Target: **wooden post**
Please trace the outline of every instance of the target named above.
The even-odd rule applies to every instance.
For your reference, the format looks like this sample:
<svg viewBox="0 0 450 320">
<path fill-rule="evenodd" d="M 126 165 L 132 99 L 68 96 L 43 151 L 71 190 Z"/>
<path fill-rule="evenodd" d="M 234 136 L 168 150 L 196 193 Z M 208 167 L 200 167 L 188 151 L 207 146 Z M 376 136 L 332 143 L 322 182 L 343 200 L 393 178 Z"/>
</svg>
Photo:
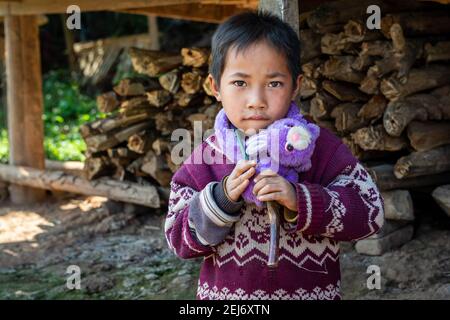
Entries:
<svg viewBox="0 0 450 320">
<path fill-rule="evenodd" d="M 300 25 L 299 20 L 299 0 L 260 0 L 258 6 L 258 11 L 264 11 L 269 12 L 277 16 L 282 20 L 287 23 L 293 28 L 299 38 L 299 29 Z M 295 100 L 295 101 L 299 107 L 301 103 L 299 94 Z"/>
<path fill-rule="evenodd" d="M 8 128 L 10 152 L 9 163 L 13 165 L 19 165 L 32 167 L 44 170 L 43 123 L 42 118 L 43 108 L 42 85 L 40 59 L 40 48 L 38 24 L 38 16 L 16 16 L 6 15 L 5 21 L 6 63 L 7 85 Z M 12 185 L 10 189 L 11 200 L 16 203 L 27 203 L 43 200 L 46 195 L 44 190 Z"/>
<path fill-rule="evenodd" d="M 159 33 L 159 29 L 157 20 L 157 16 L 148 16 L 148 30 L 150 37 L 151 41 L 150 48 L 152 50 L 160 50 Z"/>
</svg>

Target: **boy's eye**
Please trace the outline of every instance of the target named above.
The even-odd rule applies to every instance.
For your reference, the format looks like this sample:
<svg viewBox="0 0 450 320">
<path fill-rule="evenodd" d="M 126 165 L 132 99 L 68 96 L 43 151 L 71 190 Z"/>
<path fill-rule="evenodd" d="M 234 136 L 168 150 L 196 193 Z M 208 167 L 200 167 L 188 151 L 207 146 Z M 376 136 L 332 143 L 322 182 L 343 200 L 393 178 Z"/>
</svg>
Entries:
<svg viewBox="0 0 450 320">
<path fill-rule="evenodd" d="M 278 81 L 273 81 L 269 83 L 269 87 L 280 87 L 282 86 L 282 82 Z"/>
<path fill-rule="evenodd" d="M 246 85 L 245 81 L 239 80 L 235 81 L 232 83 L 236 86 L 241 87 L 247 86 Z"/>
</svg>

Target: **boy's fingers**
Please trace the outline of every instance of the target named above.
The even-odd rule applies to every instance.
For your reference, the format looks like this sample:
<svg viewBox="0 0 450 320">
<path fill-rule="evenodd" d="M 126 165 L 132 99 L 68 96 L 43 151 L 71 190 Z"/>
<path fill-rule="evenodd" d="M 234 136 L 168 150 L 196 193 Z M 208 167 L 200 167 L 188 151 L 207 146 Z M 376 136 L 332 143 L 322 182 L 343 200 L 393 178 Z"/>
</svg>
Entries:
<svg viewBox="0 0 450 320">
<path fill-rule="evenodd" d="M 272 192 L 274 193 L 270 193 L 259 196 L 256 198 L 260 201 L 276 201 L 281 199 L 282 193 L 283 192 Z"/>
<path fill-rule="evenodd" d="M 256 195 L 263 195 L 269 193 L 274 193 L 272 192 L 280 191 L 279 185 L 271 183 L 258 188 L 259 189 L 254 188 L 252 192 Z"/>
<path fill-rule="evenodd" d="M 246 188 L 249 182 L 249 180 L 247 179 L 233 189 L 232 190 L 230 193 L 230 197 L 231 196 L 234 198 L 239 198 L 239 197 L 243 192 Z"/>
<path fill-rule="evenodd" d="M 240 160 L 236 165 L 230 176 L 233 178 L 235 178 L 239 176 L 250 168 L 256 165 L 256 161 L 252 160 L 248 161 L 244 160 Z"/>
<path fill-rule="evenodd" d="M 231 180 L 230 184 L 232 188 L 234 188 L 241 184 L 244 181 L 248 179 L 253 176 L 255 172 L 256 172 L 254 167 L 250 167 L 250 168 L 239 176 L 234 179 Z"/>
<path fill-rule="evenodd" d="M 254 181 L 257 182 L 260 180 L 265 178 L 278 176 L 279 175 L 275 172 L 269 169 L 267 169 L 263 171 L 257 176 L 256 176 Z"/>
</svg>

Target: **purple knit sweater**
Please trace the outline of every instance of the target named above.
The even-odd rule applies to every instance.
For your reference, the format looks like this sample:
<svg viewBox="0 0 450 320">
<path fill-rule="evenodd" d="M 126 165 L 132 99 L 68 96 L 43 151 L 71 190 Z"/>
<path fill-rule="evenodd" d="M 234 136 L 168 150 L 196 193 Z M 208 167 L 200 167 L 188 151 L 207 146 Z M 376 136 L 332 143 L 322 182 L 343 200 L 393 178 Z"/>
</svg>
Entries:
<svg viewBox="0 0 450 320">
<path fill-rule="evenodd" d="M 269 220 L 266 209 L 251 203 L 242 203 L 237 213 L 229 213 L 214 200 L 214 188 L 224 176 L 230 174 L 235 165 L 221 150 L 214 134 L 198 146 L 175 174 L 172 179 L 168 213 L 165 224 L 165 233 L 169 246 L 177 256 L 184 259 L 203 257 L 197 293 L 197 299 L 340 299 L 339 241 L 359 240 L 375 233 L 381 228 L 384 219 L 383 202 L 379 192 L 371 177 L 343 143 L 327 129 L 322 128 L 311 159 L 312 169 L 299 173 L 299 182 L 295 184 L 298 203 L 297 208 L 299 217 L 295 225 L 282 220 L 280 231 L 279 265 L 273 269 L 266 266 L 269 243 Z M 203 159 L 207 160 L 197 165 L 194 160 Z"/>
</svg>

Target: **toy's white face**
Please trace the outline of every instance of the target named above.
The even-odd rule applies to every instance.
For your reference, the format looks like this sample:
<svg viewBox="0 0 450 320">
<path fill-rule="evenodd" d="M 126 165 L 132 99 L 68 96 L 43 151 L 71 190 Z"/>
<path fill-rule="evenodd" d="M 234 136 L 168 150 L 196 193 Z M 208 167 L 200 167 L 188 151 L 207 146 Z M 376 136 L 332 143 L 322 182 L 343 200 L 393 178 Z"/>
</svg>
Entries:
<svg viewBox="0 0 450 320">
<path fill-rule="evenodd" d="M 309 132 L 304 128 L 299 126 L 295 126 L 288 130 L 286 148 L 289 144 L 290 145 L 295 149 L 299 150 L 303 150 L 306 149 L 311 142 L 311 136 Z"/>
<path fill-rule="evenodd" d="M 298 77 L 295 88 L 292 80 L 292 76 L 289 70 L 285 56 L 265 42 L 259 42 L 239 53 L 233 48 L 229 49 L 221 79 L 220 88 L 210 76 L 212 88 L 217 100 L 221 101 L 227 116 L 233 125 L 246 133 L 250 131 L 257 132 L 267 127 L 275 121 L 284 117 L 289 109 L 290 103 L 295 97 L 301 82 L 301 76 Z"/>
</svg>

